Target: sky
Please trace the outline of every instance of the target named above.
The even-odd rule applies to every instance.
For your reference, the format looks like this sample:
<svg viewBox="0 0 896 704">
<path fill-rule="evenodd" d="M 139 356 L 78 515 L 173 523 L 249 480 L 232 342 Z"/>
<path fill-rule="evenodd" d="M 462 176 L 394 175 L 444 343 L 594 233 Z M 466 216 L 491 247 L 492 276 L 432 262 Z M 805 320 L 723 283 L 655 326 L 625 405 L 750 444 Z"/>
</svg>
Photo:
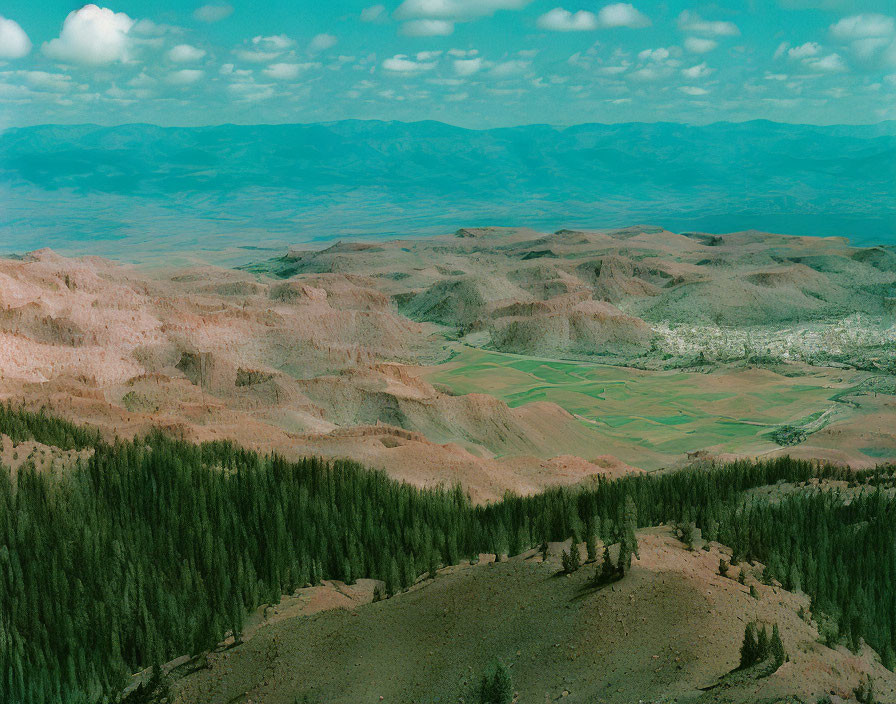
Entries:
<svg viewBox="0 0 896 704">
<path fill-rule="evenodd" d="M 109 0 L 110 4 L 84 5 L 56 0 L 2 0 L 0 7 L 0 128 L 49 123 L 196 125 L 313 122 L 344 119 L 437 120 L 475 129 L 532 123 L 571 124 L 587 122 L 671 121 L 697 124 L 758 119 L 817 124 L 870 123 L 896 118 L 896 0 L 741 0 L 610 3 L 587 0 L 275 0 L 215 0 L 210 4 L 180 0 Z"/>
</svg>

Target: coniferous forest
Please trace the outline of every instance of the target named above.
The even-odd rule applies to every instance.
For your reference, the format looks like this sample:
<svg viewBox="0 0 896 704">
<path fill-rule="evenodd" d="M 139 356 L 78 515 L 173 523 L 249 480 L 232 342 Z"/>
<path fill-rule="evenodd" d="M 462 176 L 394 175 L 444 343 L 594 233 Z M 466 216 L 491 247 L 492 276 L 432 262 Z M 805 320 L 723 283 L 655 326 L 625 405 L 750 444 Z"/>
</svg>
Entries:
<svg viewBox="0 0 896 704">
<path fill-rule="evenodd" d="M 553 489 L 531 497 L 507 496 L 499 503 L 475 507 L 459 488 L 422 491 L 350 462 L 294 461 L 247 451 L 225 441 L 194 445 L 157 433 L 131 441 L 103 442 L 98 434 L 45 414 L 0 405 L 0 431 L 18 442 L 29 439 L 66 449 L 93 449 L 77 466 L 57 474 L 40 473 L 26 463 L 14 475 L 0 468 L 0 702 L 95 702 L 113 700 L 133 671 L 212 648 L 229 633 L 239 634 L 247 611 L 308 583 L 371 577 L 383 580 L 388 595 L 407 588 L 423 573 L 485 552 L 518 553 L 551 540 L 621 542 L 631 552 L 631 527 L 683 522 L 700 527 L 704 537 L 732 546 L 737 558 L 767 563 L 767 578 L 810 594 L 824 639 L 857 648 L 862 638 L 893 668 L 896 628 L 896 466 L 861 472 L 784 458 L 765 462 L 741 462 L 598 482 L 583 488 Z M 749 490 L 782 482 L 805 483 L 814 478 L 848 480 L 855 489 L 847 492 L 808 486 L 773 500 Z"/>
</svg>

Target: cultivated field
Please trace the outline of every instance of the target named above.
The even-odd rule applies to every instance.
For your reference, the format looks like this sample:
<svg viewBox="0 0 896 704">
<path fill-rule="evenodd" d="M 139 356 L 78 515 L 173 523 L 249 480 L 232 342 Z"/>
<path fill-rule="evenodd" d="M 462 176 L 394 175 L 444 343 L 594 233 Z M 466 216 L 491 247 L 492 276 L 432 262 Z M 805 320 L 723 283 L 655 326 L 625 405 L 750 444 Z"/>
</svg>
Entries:
<svg viewBox="0 0 896 704">
<path fill-rule="evenodd" d="M 877 378 L 867 372 L 792 365 L 786 376 L 767 369 L 714 367 L 703 371 L 650 371 L 578 361 L 563 361 L 489 351 L 459 346 L 455 357 L 427 373 L 427 380 L 461 394 L 487 392 L 514 407 L 535 401 L 554 402 L 575 415 L 595 431 L 595 454 L 610 454 L 649 470 L 672 463 L 687 453 L 703 449 L 722 454 L 763 454 L 781 449 L 773 435 L 782 425 L 797 426 L 807 425 L 810 433 L 863 415 L 874 397 L 866 392 Z"/>
</svg>

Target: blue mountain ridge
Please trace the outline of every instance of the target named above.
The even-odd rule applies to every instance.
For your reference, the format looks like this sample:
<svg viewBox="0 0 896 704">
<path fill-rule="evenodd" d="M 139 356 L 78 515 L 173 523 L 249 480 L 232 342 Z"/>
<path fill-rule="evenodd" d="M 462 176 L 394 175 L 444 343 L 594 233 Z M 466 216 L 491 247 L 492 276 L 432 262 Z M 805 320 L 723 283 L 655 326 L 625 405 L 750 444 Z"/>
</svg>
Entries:
<svg viewBox="0 0 896 704">
<path fill-rule="evenodd" d="M 245 244 L 296 242 L 358 236 L 421 235 L 488 223 L 546 228 L 607 227 L 645 222 L 676 230 L 728 231 L 753 228 L 802 235 L 841 235 L 861 244 L 896 242 L 896 124 L 814 126 L 757 121 L 696 126 L 671 123 L 584 124 L 568 127 L 534 125 L 474 131 L 433 121 L 411 123 L 349 120 L 330 123 L 193 127 L 50 125 L 8 129 L 0 133 L 0 251 L 21 251 L 42 246 L 121 255 L 146 249 L 218 249 Z"/>
</svg>

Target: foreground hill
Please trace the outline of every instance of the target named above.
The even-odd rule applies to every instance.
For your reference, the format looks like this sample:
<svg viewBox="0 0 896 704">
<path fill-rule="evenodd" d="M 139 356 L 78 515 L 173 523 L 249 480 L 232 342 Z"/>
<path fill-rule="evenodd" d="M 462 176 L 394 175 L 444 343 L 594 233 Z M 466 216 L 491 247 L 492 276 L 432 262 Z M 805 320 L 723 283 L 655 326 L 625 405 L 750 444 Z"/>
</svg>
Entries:
<svg viewBox="0 0 896 704">
<path fill-rule="evenodd" d="M 691 552 L 664 527 L 638 533 L 640 556 L 624 580 L 600 589 L 588 584 L 594 568 L 589 565 L 568 577 L 561 572 L 560 553 L 569 544 L 553 544 L 546 562 L 534 550 L 496 564 L 488 554 L 477 565 L 448 568 L 387 601 L 370 603 L 370 589 L 334 583 L 300 591 L 263 610 L 267 616 L 243 645 L 221 649 L 207 657 L 207 667 L 178 678 L 193 667 L 180 662 L 171 674 L 174 703 L 247 701 L 289 704 L 299 701 L 330 703 L 476 701 L 475 685 L 495 657 L 509 666 L 518 702 L 552 701 L 625 704 L 640 701 L 696 704 L 815 701 L 830 693 L 850 702 L 854 688 L 870 675 L 880 702 L 896 696 L 896 677 L 880 665 L 871 651 L 858 654 L 820 643 L 816 624 L 797 615 L 810 609 L 808 598 L 758 581 L 764 566 L 743 564 L 724 578 L 718 574 L 719 559 L 731 560 L 730 550 L 713 543 Z M 790 660 L 765 677 L 761 669 L 737 673 L 745 622 L 777 624 Z M 740 570 L 746 574 L 745 585 L 737 583 Z"/>
<path fill-rule="evenodd" d="M 861 472 L 788 459 L 698 466 L 678 471 L 625 477 L 475 506 L 457 489 L 420 490 L 353 463 L 263 456 L 223 441 L 193 445 L 158 432 L 130 441 L 103 442 L 95 431 L 14 406 L 1 405 L 3 447 L 30 452 L 12 473 L 0 466 L 0 564 L 11 579 L 0 580 L 0 624 L 7 647 L 0 650 L 0 700 L 14 702 L 90 704 L 124 693 L 127 704 L 210 702 L 482 701 L 471 691 L 490 659 L 502 660 L 523 699 L 626 702 L 638 697 L 660 702 L 817 702 L 820 696 L 848 697 L 872 686 L 886 702 L 894 693 L 896 606 L 893 509 L 896 465 Z"/>
<path fill-rule="evenodd" d="M 893 242 L 894 212 L 892 189 L 896 159 L 896 124 L 829 126 L 779 124 L 763 121 L 696 126 L 669 123 L 587 124 L 562 128 L 544 125 L 472 131 L 437 122 L 347 121 L 307 125 L 226 125 L 196 128 L 165 128 L 149 125 L 48 125 L 4 130 L 0 136 L 0 192 L 8 210 L 0 236 L 7 249 L 23 251 L 49 245 L 67 251 L 145 259 L 188 249 L 219 250 L 248 244 L 267 246 L 353 235 L 437 234 L 461 221 L 472 224 L 511 222 L 536 227 L 585 227 L 597 221 L 620 227 L 634 221 L 664 223 L 670 228 L 722 232 L 745 227 L 802 234 L 847 235 L 868 242 Z"/>
</svg>

